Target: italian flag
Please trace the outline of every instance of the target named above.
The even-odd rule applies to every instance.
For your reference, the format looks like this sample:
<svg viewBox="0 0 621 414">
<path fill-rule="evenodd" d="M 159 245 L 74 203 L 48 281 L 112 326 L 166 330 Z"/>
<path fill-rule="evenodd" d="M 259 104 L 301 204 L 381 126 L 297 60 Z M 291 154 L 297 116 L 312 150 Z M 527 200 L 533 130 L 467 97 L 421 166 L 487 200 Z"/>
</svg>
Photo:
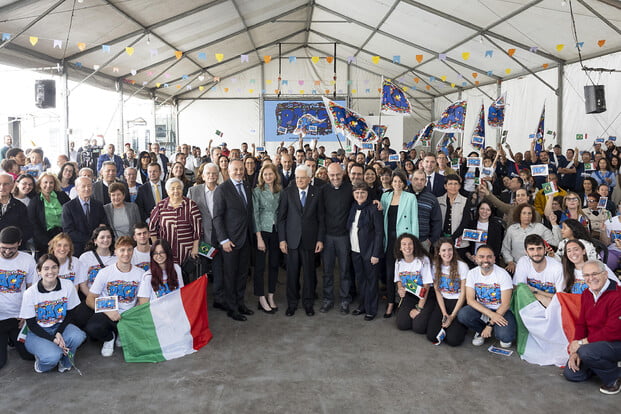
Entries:
<svg viewBox="0 0 621 414">
<path fill-rule="evenodd" d="M 122 343 L 126 362 L 158 362 L 178 358 L 197 351 L 209 342 L 212 337 L 208 322 L 207 299 L 206 295 L 207 283 L 207 276 L 203 276 L 195 281 L 156 300 L 136 307 L 124 312 L 117 326 Z"/>
<path fill-rule="evenodd" d="M 517 321 L 517 351 L 522 359 L 532 364 L 565 366 L 568 358 L 567 347 L 575 332 L 575 323 L 579 315 L 581 303 L 581 295 L 561 292 L 557 292 L 546 309 L 536 298 L 528 285 L 520 283 L 513 292 L 511 307 Z"/>
</svg>

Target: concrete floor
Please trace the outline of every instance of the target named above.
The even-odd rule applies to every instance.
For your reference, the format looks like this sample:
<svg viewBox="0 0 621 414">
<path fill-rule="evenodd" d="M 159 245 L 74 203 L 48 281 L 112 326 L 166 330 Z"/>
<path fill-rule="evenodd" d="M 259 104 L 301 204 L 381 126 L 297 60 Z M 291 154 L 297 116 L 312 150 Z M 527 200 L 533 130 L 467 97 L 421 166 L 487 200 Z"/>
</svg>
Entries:
<svg viewBox="0 0 621 414">
<path fill-rule="evenodd" d="M 395 329 L 395 318 L 365 322 L 361 316 L 343 315 L 334 309 L 327 314 L 316 313 L 315 317 L 307 317 L 301 309 L 292 317 L 285 317 L 284 285 L 280 285 L 277 298 L 280 308 L 276 315 L 256 313 L 246 322 L 234 322 L 221 311 L 209 308 L 210 324 L 214 337 L 208 345 L 198 352 L 183 358 L 156 364 L 125 364 L 120 349 L 110 358 L 100 357 L 100 344 L 88 342 L 78 351 L 76 362 L 84 376 L 79 376 L 78 372 L 35 374 L 31 362 L 21 361 L 14 350 L 9 350 L 9 363 L 0 371 L 1 413 L 44 413 L 48 412 L 91 413 L 167 412 L 172 413 L 428 413 L 474 412 L 479 413 L 545 412 L 556 413 L 595 410 L 599 413 L 618 412 L 621 396 L 607 396 L 600 393 L 597 379 L 581 384 L 568 383 L 561 375 L 559 368 L 534 366 L 522 361 L 516 353 L 510 357 L 497 356 L 486 351 L 486 347 L 476 348 L 470 344 L 470 334 L 462 347 L 432 346 L 425 337 Z M 256 310 L 256 303 L 250 283 L 247 289 L 247 304 Z"/>
</svg>

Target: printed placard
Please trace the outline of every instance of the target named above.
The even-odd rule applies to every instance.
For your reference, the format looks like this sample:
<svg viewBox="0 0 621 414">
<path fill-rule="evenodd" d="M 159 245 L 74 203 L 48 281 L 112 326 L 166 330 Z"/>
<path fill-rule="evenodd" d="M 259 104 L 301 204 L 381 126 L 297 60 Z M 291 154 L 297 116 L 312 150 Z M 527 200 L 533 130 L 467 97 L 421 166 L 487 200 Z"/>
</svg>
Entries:
<svg viewBox="0 0 621 414">
<path fill-rule="evenodd" d="M 587 171 L 594 171 L 595 169 L 593 165 L 593 163 L 584 163 L 584 170 Z"/>
<path fill-rule="evenodd" d="M 418 284 L 415 277 L 411 275 L 402 275 L 401 280 L 402 284 L 406 291 L 415 295 L 420 298 L 424 298 L 428 290 L 422 286 Z"/>
<path fill-rule="evenodd" d="M 473 229 L 464 229 L 462 236 L 462 241 L 480 242 L 482 237 L 482 231 Z"/>
<path fill-rule="evenodd" d="M 536 134 L 529 134 L 528 138 L 530 139 L 528 140 L 534 140 L 536 138 Z"/>
<path fill-rule="evenodd" d="M 492 168 L 489 168 L 485 167 L 481 169 L 480 178 L 492 177 L 493 173 L 493 172 Z"/>
<path fill-rule="evenodd" d="M 316 125 L 310 125 L 308 128 L 309 133 L 312 135 L 317 135 L 318 130 Z"/>
<path fill-rule="evenodd" d="M 512 352 L 514 351 L 506 349 L 493 346 L 488 347 L 488 351 L 495 354 L 509 357 L 510 356 L 514 353 Z"/>
<path fill-rule="evenodd" d="M 98 313 L 112 311 L 118 311 L 118 296 L 101 296 L 96 298 L 95 299 L 95 313 Z"/>
<path fill-rule="evenodd" d="M 553 182 L 547 182 L 542 184 L 542 189 L 545 196 L 553 195 L 554 194 L 558 193 L 558 189 L 555 183 Z"/>
<path fill-rule="evenodd" d="M 474 185 L 476 186 L 480 185 L 480 177 L 474 177 Z"/>
<path fill-rule="evenodd" d="M 482 162 L 481 158 L 479 157 L 468 157 L 466 166 L 469 168 L 472 167 L 478 168 L 481 166 Z"/>
<path fill-rule="evenodd" d="M 479 145 L 483 145 L 485 140 L 484 137 L 477 136 L 473 136 L 472 139 L 472 144 Z"/>
<path fill-rule="evenodd" d="M 372 143 L 362 143 L 362 149 L 373 150 L 374 146 L 374 144 Z"/>
<path fill-rule="evenodd" d="M 260 153 L 265 152 L 265 147 L 256 147 L 256 151 Z"/>
<path fill-rule="evenodd" d="M 603 144 L 605 140 L 603 137 L 599 137 L 597 138 L 596 138 L 594 142 L 597 144 L 597 143 L 602 144 Z"/>
<path fill-rule="evenodd" d="M 608 139 L 610 141 L 616 141 L 616 136 L 609 136 Z"/>
<path fill-rule="evenodd" d="M 319 166 L 324 166 L 325 162 L 325 160 L 320 158 L 320 159 L 317 160 L 318 167 Z"/>
<path fill-rule="evenodd" d="M 509 130 L 504 130 L 502 133 L 501 140 L 501 144 L 505 144 L 507 139 L 508 131 Z"/>
<path fill-rule="evenodd" d="M 617 240 L 621 240 L 621 231 L 617 230 L 612 230 L 609 236 L 612 243 L 613 241 L 613 243 Z"/>
<path fill-rule="evenodd" d="M 548 165 L 546 164 L 540 164 L 536 165 L 533 165 L 530 167 L 532 176 L 543 176 L 547 177 L 549 172 L 548 171 Z"/>
<path fill-rule="evenodd" d="M 446 332 L 443 327 L 441 329 L 436 337 L 436 342 L 432 343 L 437 346 L 441 344 L 446 337 Z"/>
<path fill-rule="evenodd" d="M 390 154 L 388 158 L 389 162 L 399 162 L 400 160 L 400 158 L 398 154 Z"/>
<path fill-rule="evenodd" d="M 576 134 L 576 140 L 582 140 L 584 139 L 584 135 L 582 134 Z"/>
<path fill-rule="evenodd" d="M 606 209 L 607 204 L 608 200 L 608 197 L 600 197 L 597 208 L 600 209 Z"/>
<path fill-rule="evenodd" d="M 279 126 L 277 129 L 277 131 L 279 135 L 284 134 L 288 133 L 287 132 L 287 128 L 282 126 Z"/>
</svg>

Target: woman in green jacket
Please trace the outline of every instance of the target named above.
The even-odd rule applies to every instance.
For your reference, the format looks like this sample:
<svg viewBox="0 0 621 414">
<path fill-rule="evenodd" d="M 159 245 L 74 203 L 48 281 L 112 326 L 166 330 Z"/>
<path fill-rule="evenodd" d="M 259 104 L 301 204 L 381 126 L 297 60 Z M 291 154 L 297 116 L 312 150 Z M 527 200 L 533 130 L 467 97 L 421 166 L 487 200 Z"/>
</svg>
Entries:
<svg viewBox="0 0 621 414">
<path fill-rule="evenodd" d="M 406 192 L 407 183 L 407 179 L 404 174 L 399 171 L 394 171 L 392 177 L 391 182 L 393 191 L 386 192 L 382 195 L 381 202 L 384 213 L 384 235 L 385 257 L 387 281 L 387 293 L 388 303 L 384 318 L 390 318 L 393 314 L 395 298 L 394 273 L 395 266 L 394 247 L 394 243 L 399 236 L 404 233 L 409 233 L 418 237 L 418 214 L 417 199 L 414 194 Z"/>
</svg>

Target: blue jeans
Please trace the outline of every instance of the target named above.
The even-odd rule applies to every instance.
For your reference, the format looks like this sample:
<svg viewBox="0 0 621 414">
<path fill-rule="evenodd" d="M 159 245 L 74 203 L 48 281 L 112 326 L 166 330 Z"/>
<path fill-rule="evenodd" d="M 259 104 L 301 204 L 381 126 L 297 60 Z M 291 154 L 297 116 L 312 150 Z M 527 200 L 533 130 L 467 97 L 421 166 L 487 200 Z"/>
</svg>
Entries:
<svg viewBox="0 0 621 414">
<path fill-rule="evenodd" d="M 26 338 L 25 345 L 26 349 L 38 358 L 41 371 L 48 371 L 52 369 L 60 363 L 64 367 L 68 367 L 71 365 L 68 357 L 63 354 L 63 350 L 53 342 L 40 337 L 29 330 Z M 86 338 L 86 334 L 81 330 L 72 324 L 68 324 L 62 334 L 64 340 L 66 345 L 74 355 L 77 348 L 83 343 Z M 50 334 L 54 335 L 59 325 L 41 329 L 43 329 Z"/>
<path fill-rule="evenodd" d="M 564 370 L 564 375 L 567 380 L 576 382 L 585 381 L 594 374 L 598 376 L 604 385 L 611 386 L 621 375 L 621 370 L 617 364 L 621 359 L 621 341 L 608 342 L 606 341 L 600 341 L 587 344 L 579 347 L 577 352 L 580 359 L 580 368 L 577 372 L 573 372 L 568 366 Z"/>
<path fill-rule="evenodd" d="M 482 332 L 486 325 L 481 318 L 482 313 L 467 305 L 458 312 L 458 319 L 462 324 L 478 333 Z M 513 342 L 516 338 L 516 321 L 514 316 L 509 309 L 504 315 L 504 318 L 508 321 L 508 326 L 501 326 L 496 323 L 493 327 L 493 337 L 502 342 Z"/>
</svg>

